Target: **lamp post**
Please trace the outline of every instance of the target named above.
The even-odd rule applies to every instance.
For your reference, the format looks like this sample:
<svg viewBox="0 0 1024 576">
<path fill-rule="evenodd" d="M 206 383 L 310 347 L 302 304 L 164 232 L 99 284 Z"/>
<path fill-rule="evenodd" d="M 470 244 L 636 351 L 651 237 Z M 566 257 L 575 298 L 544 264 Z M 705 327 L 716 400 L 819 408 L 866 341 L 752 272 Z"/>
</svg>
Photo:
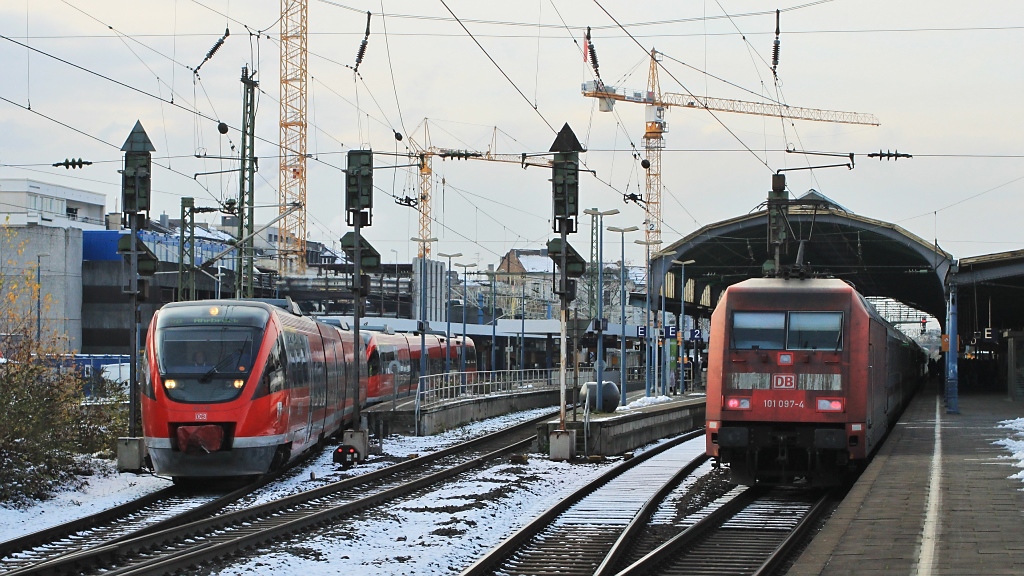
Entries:
<svg viewBox="0 0 1024 576">
<path fill-rule="evenodd" d="M 521 280 L 522 291 L 521 304 L 521 329 L 519 347 L 519 364 L 520 370 L 525 371 L 525 316 L 526 312 L 525 308 L 526 294 L 526 285 L 525 276 Z"/>
<path fill-rule="evenodd" d="M 491 371 L 496 371 L 496 332 L 497 318 L 495 317 L 496 307 L 496 296 L 495 292 L 496 288 L 496 275 L 493 266 L 489 273 L 491 284 L 491 315 L 492 337 L 490 351 L 490 357 Z"/>
<path fill-rule="evenodd" d="M 604 361 L 603 338 L 603 224 L 603 217 L 614 215 L 620 212 L 616 209 L 601 211 L 594 209 L 585 209 L 584 214 L 598 216 L 598 289 L 597 332 L 598 336 L 597 343 L 597 383 L 596 390 L 597 394 L 596 407 L 598 411 L 603 411 L 603 393 Z"/>
<path fill-rule="evenodd" d="M 419 395 L 424 392 L 424 378 L 427 374 L 426 329 L 427 331 L 426 308 L 426 299 L 427 295 L 426 284 L 426 265 L 429 243 L 438 241 L 435 237 L 425 239 L 414 237 L 410 239 L 421 244 L 421 275 L 420 282 L 421 286 L 420 311 L 420 324 L 419 328 L 421 341 L 420 358 L 420 371 L 417 390 Z"/>
<path fill-rule="evenodd" d="M 463 311 L 462 318 L 463 322 L 462 331 L 462 340 L 460 354 L 461 358 L 460 365 L 460 370 L 462 373 L 462 381 L 465 385 L 466 357 L 466 348 L 465 344 L 466 336 L 466 308 L 468 300 L 468 269 L 476 267 L 475 263 L 466 264 L 456 263 L 454 265 L 463 269 L 464 288 L 463 297 Z"/>
<path fill-rule="evenodd" d="M 396 306 L 395 317 L 396 319 L 400 317 L 400 294 L 399 271 L 398 251 L 395 249 L 391 249 L 389 250 L 395 254 L 396 295 Z"/>
<path fill-rule="evenodd" d="M 650 345 L 652 334 L 650 319 L 651 306 L 650 283 L 650 247 L 653 245 L 661 245 L 660 241 L 635 240 L 634 243 L 645 246 L 646 300 L 645 313 L 645 325 L 647 329 L 647 333 L 645 339 L 645 346 L 646 350 L 645 359 L 645 382 L 646 396 L 651 396 L 653 387 L 653 383 L 651 377 L 651 364 L 656 362 L 656 348 Z"/>
<path fill-rule="evenodd" d="M 679 390 L 681 394 L 684 390 L 685 386 L 684 370 L 682 362 L 684 343 L 686 338 L 682 331 L 685 326 L 684 314 L 685 302 L 685 265 L 694 264 L 696 261 L 691 259 L 686 261 L 672 260 L 672 263 L 680 265 L 680 310 L 678 328 L 682 337 L 679 341 L 679 359 L 677 364 L 679 369 Z"/>
<path fill-rule="evenodd" d="M 452 258 L 460 257 L 464 254 L 460 253 L 447 254 L 438 252 L 438 255 L 448 259 L 448 267 L 446 271 L 447 297 L 446 306 L 446 323 L 445 366 L 445 373 L 450 372 L 450 353 L 451 323 L 450 315 L 451 291 L 450 272 L 452 265 Z"/>
<path fill-rule="evenodd" d="M 626 398 L 627 394 L 626 389 L 627 378 L 626 365 L 626 338 L 625 329 L 626 323 L 625 312 L 626 296 L 624 252 L 624 234 L 628 232 L 634 232 L 640 229 L 636 226 L 631 226 L 626 228 L 608 227 L 608 231 L 620 233 L 621 240 L 620 285 L 621 322 L 620 329 L 621 333 L 620 346 L 620 406 L 626 405 Z"/>
<path fill-rule="evenodd" d="M 686 340 L 686 335 L 681 333 L 686 324 L 685 317 L 683 313 L 686 306 L 686 264 L 692 264 L 697 260 L 672 260 L 672 263 L 679 264 L 679 329 L 682 336 L 679 340 L 679 392 L 683 393 L 683 386 L 687 383 L 683 377 L 683 347 L 682 343 Z"/>
<path fill-rule="evenodd" d="M 39 253 L 37 256 L 36 283 L 37 283 L 37 330 L 36 339 L 37 345 L 41 338 L 41 306 L 42 292 L 41 269 L 41 259 L 44 257 L 49 257 L 50 253 Z"/>
</svg>

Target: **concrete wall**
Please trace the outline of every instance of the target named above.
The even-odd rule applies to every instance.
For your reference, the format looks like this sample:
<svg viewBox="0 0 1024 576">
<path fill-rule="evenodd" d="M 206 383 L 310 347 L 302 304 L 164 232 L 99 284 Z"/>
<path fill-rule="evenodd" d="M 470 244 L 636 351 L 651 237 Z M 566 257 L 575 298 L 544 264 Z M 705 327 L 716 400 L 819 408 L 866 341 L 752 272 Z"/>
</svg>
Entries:
<svg viewBox="0 0 1024 576">
<path fill-rule="evenodd" d="M 35 319 L 36 305 L 40 303 L 43 332 L 51 330 L 58 335 L 60 349 L 65 352 L 80 351 L 82 334 L 82 229 L 64 228 L 31 225 L 27 226 L 3 226 L 8 237 L 0 237 L 0 277 L 15 279 L 27 271 L 32 278 L 39 264 L 40 301 L 25 302 L 28 312 Z M 4 288 L 0 288 L 0 294 L 8 294 Z M 37 258 L 41 253 L 50 255 Z"/>
<path fill-rule="evenodd" d="M 630 451 L 660 439 L 694 430 L 705 425 L 705 398 L 696 398 L 691 400 L 678 401 L 622 413 L 617 412 L 610 416 L 602 415 L 589 421 L 589 436 L 584 437 L 584 424 L 582 420 L 575 422 L 566 422 L 566 429 L 577 429 L 577 455 L 615 455 Z M 538 445 L 541 452 L 549 452 L 549 434 L 558 427 L 558 421 L 541 424 L 538 428 Z"/>
<path fill-rule="evenodd" d="M 428 411 L 422 411 L 420 417 L 420 435 L 437 434 L 472 422 L 520 411 L 543 407 L 557 406 L 560 392 L 556 389 L 539 392 L 497 396 L 491 396 L 460 401 L 435 407 Z M 385 402 L 379 406 L 366 412 L 369 429 L 375 431 L 385 428 L 385 434 L 402 434 L 411 435 L 416 432 L 414 411 L 409 406 L 395 412 L 387 410 L 389 403 Z"/>
</svg>

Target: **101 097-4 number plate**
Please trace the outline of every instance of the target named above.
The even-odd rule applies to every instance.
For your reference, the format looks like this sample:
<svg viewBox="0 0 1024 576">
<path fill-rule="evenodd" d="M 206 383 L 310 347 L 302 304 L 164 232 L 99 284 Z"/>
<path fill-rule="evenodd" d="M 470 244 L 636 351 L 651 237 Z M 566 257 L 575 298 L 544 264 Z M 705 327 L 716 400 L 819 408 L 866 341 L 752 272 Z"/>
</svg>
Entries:
<svg viewBox="0 0 1024 576">
<path fill-rule="evenodd" d="M 766 399 L 764 402 L 764 407 L 769 408 L 804 408 L 805 406 L 804 401 L 794 400 L 786 400 Z"/>
</svg>

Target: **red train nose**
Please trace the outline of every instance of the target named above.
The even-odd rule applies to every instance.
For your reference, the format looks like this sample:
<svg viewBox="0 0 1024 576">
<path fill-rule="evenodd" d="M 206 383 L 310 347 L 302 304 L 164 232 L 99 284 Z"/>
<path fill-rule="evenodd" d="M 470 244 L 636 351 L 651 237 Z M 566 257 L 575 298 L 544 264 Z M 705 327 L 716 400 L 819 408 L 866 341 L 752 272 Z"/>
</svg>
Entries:
<svg viewBox="0 0 1024 576">
<path fill-rule="evenodd" d="M 179 451 L 191 454 L 216 452 L 223 446 L 224 438 L 224 429 L 218 425 L 201 425 L 197 426 L 179 426 L 176 431 Z"/>
</svg>

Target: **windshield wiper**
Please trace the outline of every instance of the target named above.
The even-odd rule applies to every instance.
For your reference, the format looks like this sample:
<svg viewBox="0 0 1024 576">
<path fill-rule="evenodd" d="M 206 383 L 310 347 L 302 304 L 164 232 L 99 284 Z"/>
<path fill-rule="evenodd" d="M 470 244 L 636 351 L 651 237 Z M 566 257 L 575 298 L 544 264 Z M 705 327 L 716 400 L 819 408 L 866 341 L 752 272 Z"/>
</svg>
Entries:
<svg viewBox="0 0 1024 576">
<path fill-rule="evenodd" d="M 245 347 L 251 343 L 251 336 L 250 334 L 238 349 L 231 352 L 214 365 L 212 368 L 199 378 L 199 382 L 205 383 L 210 381 L 212 378 L 221 368 L 226 366 L 228 362 L 236 357 L 241 358 Z"/>
</svg>

